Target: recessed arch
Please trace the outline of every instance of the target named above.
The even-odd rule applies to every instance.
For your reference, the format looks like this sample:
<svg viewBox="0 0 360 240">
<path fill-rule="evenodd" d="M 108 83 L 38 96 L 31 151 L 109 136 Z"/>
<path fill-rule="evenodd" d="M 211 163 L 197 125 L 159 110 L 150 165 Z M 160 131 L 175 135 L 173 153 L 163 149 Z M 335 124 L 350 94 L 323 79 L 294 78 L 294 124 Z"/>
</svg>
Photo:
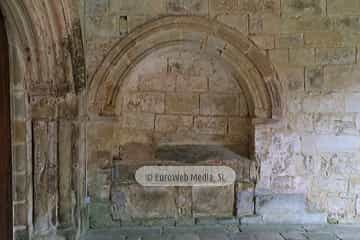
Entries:
<svg viewBox="0 0 360 240">
<path fill-rule="evenodd" d="M 136 29 L 127 37 L 119 42 L 107 55 L 95 73 L 90 83 L 89 96 L 90 110 L 100 115 L 114 115 L 116 99 L 124 79 L 133 67 L 147 55 L 162 48 L 167 46 L 188 43 L 198 45 L 201 50 L 219 57 L 232 67 L 238 79 L 240 84 L 246 93 L 247 99 L 253 110 L 252 117 L 256 118 L 279 119 L 282 115 L 283 110 L 282 95 L 282 87 L 275 70 L 268 57 L 251 41 L 236 31 L 216 21 L 211 21 L 201 17 L 178 16 L 176 17 L 165 17 L 142 26 Z"/>
<path fill-rule="evenodd" d="M 73 17 L 75 16 L 68 0 L 50 1 L 28 1 L 6 0 L 0 2 L 0 8 L 6 20 L 6 26 L 11 45 L 16 45 L 21 55 L 26 66 L 26 72 L 24 81 L 24 85 L 31 95 L 40 95 L 55 94 L 59 95 L 62 90 L 67 89 L 80 91 L 84 83 L 84 77 L 83 68 L 76 69 L 71 66 L 77 62 L 84 62 L 84 55 L 82 51 L 83 46 L 81 41 L 80 20 Z M 14 76 L 14 73 L 9 74 Z"/>
<path fill-rule="evenodd" d="M 20 238 L 27 238 L 31 239 L 36 235 L 56 234 L 56 228 L 66 223 L 57 212 L 50 209 L 60 209 L 56 196 L 50 205 L 42 204 L 40 212 L 39 198 L 46 198 L 47 191 L 42 191 L 40 186 L 35 184 L 36 175 L 32 178 L 36 163 L 49 160 L 49 156 L 40 158 L 33 148 L 36 131 L 33 127 L 41 124 L 46 126 L 57 121 L 58 116 L 36 116 L 31 113 L 36 107 L 34 102 L 39 100 L 43 104 L 55 103 L 50 106 L 56 110 L 58 103 L 70 95 L 74 96 L 82 90 L 85 84 L 84 57 L 79 17 L 70 0 L 48 1 L 44 0 L 34 1 L 10 0 L 2 0 L 0 4 L 0 10 L 4 16 L 6 30 L 9 42 L 9 48 L 11 104 L 11 117 L 12 135 L 16 134 L 18 125 L 21 132 L 21 138 L 13 138 L 11 144 L 17 152 L 12 155 L 12 163 L 20 158 L 24 161 L 22 170 L 12 167 L 13 180 L 17 181 L 18 175 L 22 177 L 24 185 L 21 199 L 17 199 L 17 188 L 13 188 L 14 204 L 13 202 L 14 224 L 15 238 L 18 238 L 17 229 L 21 234 Z M 50 148 L 55 150 L 60 143 L 57 139 L 50 144 L 42 146 L 42 151 L 47 152 Z M 42 219 L 50 219 L 56 223 L 41 226 Z M 53 132 L 46 132 L 46 128 L 43 132 L 47 137 L 58 138 Z M 58 196 L 60 191 L 52 189 L 52 194 Z M 57 171 L 58 165 L 53 168 Z M 68 215 L 75 214 L 71 211 Z"/>
</svg>

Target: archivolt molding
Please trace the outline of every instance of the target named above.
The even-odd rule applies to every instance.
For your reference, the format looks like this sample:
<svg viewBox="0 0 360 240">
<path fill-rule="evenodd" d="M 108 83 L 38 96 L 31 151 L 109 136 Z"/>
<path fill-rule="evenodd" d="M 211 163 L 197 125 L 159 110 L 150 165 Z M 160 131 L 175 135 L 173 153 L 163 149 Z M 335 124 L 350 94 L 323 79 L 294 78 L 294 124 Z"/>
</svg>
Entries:
<svg viewBox="0 0 360 240">
<path fill-rule="evenodd" d="M 283 109 L 282 97 L 282 87 L 275 70 L 268 57 L 250 40 L 238 32 L 219 22 L 215 21 L 211 21 L 206 18 L 190 16 L 176 16 L 172 17 L 165 17 L 141 26 L 136 29 L 125 38 L 119 41 L 108 54 L 98 68 L 91 81 L 89 92 L 89 110 L 95 114 L 115 116 L 115 109 L 116 99 L 122 86 L 123 81 L 134 66 L 149 54 L 162 48 L 175 45 L 188 44 L 198 45 L 199 48 L 206 53 L 216 55 L 232 67 L 233 73 L 237 78 L 247 97 L 254 118 L 267 118 L 278 119 L 281 117 Z"/>
<path fill-rule="evenodd" d="M 80 27 L 80 19 L 73 4 L 77 1 L 67 0 L 0 0 L 0 9 L 5 18 L 6 27 L 10 46 L 10 77 L 14 87 L 18 87 L 15 83 L 23 83 L 26 96 L 43 98 L 52 103 L 52 99 L 61 99 L 69 93 L 78 93 L 85 84 L 84 68 L 85 64 Z M 39 176 L 35 176 L 27 185 L 29 192 L 27 199 L 28 218 L 27 227 L 31 236 L 38 234 L 46 234 L 55 230 L 58 225 L 55 221 L 50 224 L 49 219 L 54 220 L 53 215 L 56 208 L 56 215 L 60 211 L 73 214 L 72 209 L 58 207 L 56 200 L 47 205 L 43 205 L 39 196 L 46 197 L 50 196 L 50 191 L 37 191 L 35 198 L 35 189 L 41 189 L 42 186 L 35 186 L 33 180 Z M 33 137 L 37 134 L 47 134 L 52 141 L 47 145 L 41 145 L 42 148 L 58 149 L 61 143 L 55 138 L 59 137 L 52 131 L 47 130 L 48 121 L 55 125 L 52 116 L 34 116 L 27 113 L 26 120 L 26 138 L 28 150 L 35 145 Z M 42 164 L 52 157 L 27 152 L 29 174 L 34 173 L 35 163 Z M 52 170 L 41 170 L 41 174 L 48 177 L 54 175 L 48 174 L 56 168 L 51 165 Z M 51 189 L 52 199 L 55 199 L 54 195 L 60 195 L 59 189 Z M 64 219 L 56 219 L 61 226 L 67 224 Z M 44 128 L 34 129 L 35 123 Z M 49 106 L 55 109 L 58 102 L 54 101 L 54 105 Z M 71 188 L 66 186 L 64 192 Z M 42 149 L 38 152 L 48 152 Z M 27 106 L 27 110 L 32 108 Z M 59 167 L 56 171 L 60 171 Z M 41 208 L 41 212 L 37 210 Z"/>
<path fill-rule="evenodd" d="M 69 0 L 63 0 L 51 1 L 43 0 L 35 1 L 31 0 L 27 1 L 21 0 L 2 0 L 0 4 L 1 11 L 5 16 L 10 43 L 20 50 L 24 60 L 26 70 L 25 79 L 25 85 L 30 94 L 37 95 L 55 95 L 68 90 L 79 88 L 76 81 L 85 76 L 73 67 L 80 62 L 84 65 L 84 56 L 81 41 L 80 27 L 75 27 L 81 23 L 76 16 Z"/>
</svg>

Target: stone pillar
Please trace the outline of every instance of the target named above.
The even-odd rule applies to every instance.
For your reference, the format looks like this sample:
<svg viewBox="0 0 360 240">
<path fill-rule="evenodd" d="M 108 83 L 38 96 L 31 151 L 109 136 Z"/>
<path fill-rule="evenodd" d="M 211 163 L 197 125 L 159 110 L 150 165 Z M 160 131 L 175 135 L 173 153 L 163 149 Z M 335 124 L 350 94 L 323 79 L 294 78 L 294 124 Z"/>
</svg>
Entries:
<svg viewBox="0 0 360 240">
<path fill-rule="evenodd" d="M 34 121 L 33 124 L 33 164 L 34 204 L 33 208 L 34 212 L 34 229 L 36 233 L 44 233 L 49 231 L 57 225 L 57 191 L 58 187 L 57 154 L 57 123 L 52 121 Z"/>
<path fill-rule="evenodd" d="M 72 179 L 73 169 L 73 123 L 65 121 L 61 121 L 59 124 L 59 187 L 59 224 L 64 227 L 67 226 L 71 226 L 73 223 L 73 213 L 74 209 L 72 201 L 73 185 L 73 177 Z"/>
</svg>

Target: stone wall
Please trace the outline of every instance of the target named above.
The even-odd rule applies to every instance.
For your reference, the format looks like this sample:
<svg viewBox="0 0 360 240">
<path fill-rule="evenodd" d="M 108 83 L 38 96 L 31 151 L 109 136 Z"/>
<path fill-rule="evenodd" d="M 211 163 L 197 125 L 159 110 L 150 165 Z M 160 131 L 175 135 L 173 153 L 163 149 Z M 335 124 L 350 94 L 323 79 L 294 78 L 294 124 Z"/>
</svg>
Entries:
<svg viewBox="0 0 360 240">
<path fill-rule="evenodd" d="M 331 221 L 352 222 L 357 221 L 360 208 L 360 198 L 358 173 L 360 162 L 359 112 L 358 101 L 360 97 L 358 93 L 360 72 L 358 62 L 358 53 L 360 21 L 360 7 L 357 1 L 347 0 L 260 0 L 253 1 L 241 0 L 218 1 L 214 0 L 161 0 L 151 1 L 85 0 L 83 8 L 88 79 L 92 78 L 103 57 L 119 40 L 124 38 L 140 25 L 168 15 L 193 15 L 200 16 L 223 23 L 251 39 L 268 57 L 274 65 L 286 90 L 283 94 L 286 110 L 281 122 L 271 128 L 267 126 L 256 135 L 255 144 L 259 150 L 256 155 L 261 164 L 261 177 L 257 187 L 259 193 L 301 193 L 306 194 L 310 209 L 328 212 Z M 112 128 L 106 123 L 97 123 L 102 130 L 96 131 L 94 127 L 90 127 L 99 140 L 107 138 L 105 133 L 113 134 Z M 161 116 L 154 124 L 161 128 L 170 128 L 163 118 L 171 116 Z M 144 122 L 138 123 L 145 127 L 153 128 L 154 115 L 147 115 L 151 124 Z M 160 103 L 154 106 L 154 111 L 163 111 L 164 106 Z M 201 79 L 192 79 L 192 84 L 199 84 L 193 88 L 201 87 Z M 139 118 L 134 117 L 127 123 L 136 124 Z M 158 97 L 142 96 L 149 99 L 156 102 Z M 186 118 L 182 117 L 181 124 L 187 124 Z M 156 85 L 172 89 L 170 82 L 167 86 Z M 127 98 L 128 103 L 133 102 L 134 98 Z M 149 63 L 159 60 L 157 56 Z M 144 102 L 136 107 L 142 108 Z M 218 87 L 227 87 L 221 83 Z M 188 95 L 192 92 L 184 89 Z"/>
<path fill-rule="evenodd" d="M 235 145 L 241 154 L 252 158 L 262 165 L 255 175 L 259 176 L 256 188 L 256 196 L 289 195 L 305 194 L 309 211 L 320 211 L 328 214 L 330 222 L 355 222 L 359 220 L 360 206 L 360 135 L 359 79 L 360 5 L 356 0 L 101 0 L 18 1 L 5 0 L 0 2 L 1 12 L 5 15 L 10 45 L 13 173 L 14 229 L 16 239 L 52 238 L 62 229 L 65 235 L 76 236 L 86 227 L 87 215 L 84 200 L 109 199 L 112 161 L 124 150 L 119 147 L 136 141 L 139 145 L 128 144 L 126 153 L 143 146 L 146 153 L 131 157 L 147 159 L 151 151 L 147 145 L 162 143 L 178 143 Z M 243 184 L 238 185 L 239 199 L 253 199 L 253 185 Z M 179 39 L 183 42 L 176 47 L 172 44 L 161 50 L 156 48 L 158 43 L 163 46 Z M 110 211 L 106 204 L 99 204 L 97 210 Z M 253 205 L 249 204 L 243 209 L 248 215 Z"/>
</svg>

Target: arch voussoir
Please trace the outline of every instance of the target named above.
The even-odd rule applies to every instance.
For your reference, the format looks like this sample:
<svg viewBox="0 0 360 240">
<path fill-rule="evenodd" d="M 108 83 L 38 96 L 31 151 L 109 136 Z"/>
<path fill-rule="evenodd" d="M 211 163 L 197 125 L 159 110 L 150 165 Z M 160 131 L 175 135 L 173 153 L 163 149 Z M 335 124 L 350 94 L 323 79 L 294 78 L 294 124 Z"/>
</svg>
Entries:
<svg viewBox="0 0 360 240">
<path fill-rule="evenodd" d="M 172 44 L 181 44 L 188 42 L 198 43 L 201 49 L 226 60 L 236 74 L 241 79 L 240 83 L 244 89 L 248 90 L 249 102 L 254 106 L 253 117 L 278 118 L 282 111 L 282 87 L 277 77 L 276 72 L 269 59 L 254 43 L 234 30 L 216 21 L 209 21 L 208 19 L 200 17 L 184 17 L 166 17 L 144 25 L 136 29 L 126 38 L 118 43 L 108 55 L 99 67 L 93 77 L 90 85 L 89 94 L 91 109 L 97 109 L 97 114 L 115 115 L 115 110 L 116 98 L 123 80 L 131 68 L 136 65 L 139 61 L 152 52 Z"/>
</svg>

